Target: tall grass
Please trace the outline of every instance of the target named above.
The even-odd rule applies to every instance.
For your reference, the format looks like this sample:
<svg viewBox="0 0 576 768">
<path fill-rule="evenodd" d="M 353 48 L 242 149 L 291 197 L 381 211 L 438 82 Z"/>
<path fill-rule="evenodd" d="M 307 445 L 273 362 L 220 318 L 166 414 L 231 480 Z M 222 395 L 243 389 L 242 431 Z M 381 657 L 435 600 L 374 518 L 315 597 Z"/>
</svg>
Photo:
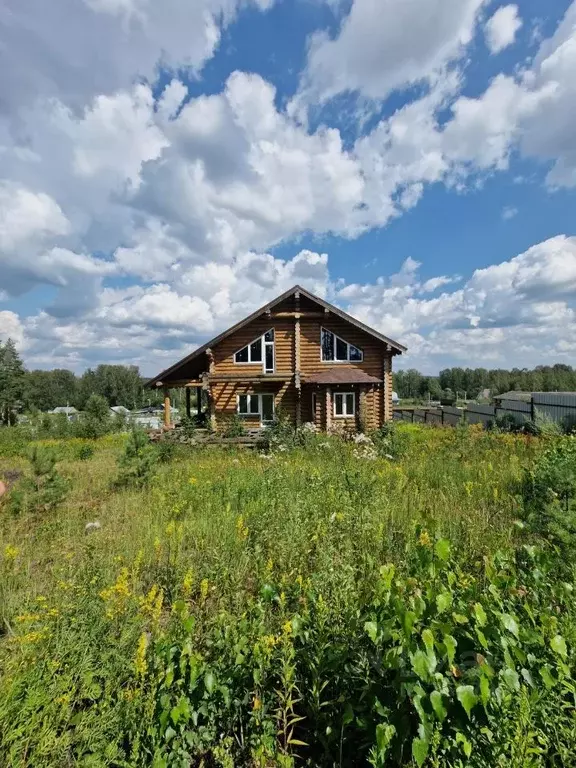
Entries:
<svg viewBox="0 0 576 768">
<path fill-rule="evenodd" d="M 0 506 L 0 763 L 7 766 L 272 765 L 424 765 L 458 765 L 477 758 L 477 765 L 509 763 L 543 712 L 527 682 L 494 695 L 494 705 L 472 722 L 453 685 L 470 672 L 441 645 L 431 652 L 424 629 L 453 636 L 488 657 L 497 679 L 515 633 L 503 641 L 498 628 L 485 642 L 464 640 L 470 605 L 495 603 L 498 571 L 516 580 L 517 554 L 529 540 L 515 521 L 519 515 L 517 491 L 523 470 L 540 450 L 538 440 L 466 429 L 444 431 L 407 426 L 399 430 L 396 459 L 358 459 L 349 443 L 321 436 L 305 448 L 268 456 L 215 449 L 181 449 L 170 464 L 156 463 L 153 480 L 142 489 L 121 489 L 114 483 L 123 437 L 102 438 L 92 459 L 82 461 L 74 441 L 56 442 L 60 473 L 71 480 L 72 491 L 58 511 L 40 516 L 12 516 Z M 462 673 L 443 672 L 445 705 L 453 693 L 454 715 L 423 720 L 414 681 L 389 677 L 398 660 L 419 658 L 420 649 L 461 667 Z M 461 603 L 461 619 L 429 617 L 419 600 L 436 609 L 440 592 Z M 546 647 L 547 637 L 572 637 L 571 615 L 567 610 L 550 629 L 540 629 L 544 619 L 533 617 Z M 567 657 L 540 659 L 558 684 L 571 685 Z M 560 733 L 552 746 L 559 762 L 574 733 L 558 718 Z M 0 472 L 27 466 L 10 448 L 0 460 Z M 543 576 L 539 606 L 527 610 L 547 612 L 552 588 Z M 485 734 L 497 712 L 505 729 L 491 741 Z M 414 613 L 409 633 L 396 635 L 395 620 L 405 629 L 406 615 Z M 395 575 L 384 598 L 383 586 L 393 565 Z M 418 685 L 437 685 L 425 670 Z M 545 765 L 530 745 L 531 765 Z M 525 728 L 514 709 L 524 701 Z M 558 711 L 562 711 L 570 692 L 557 696 Z M 97 520 L 101 527 L 86 532 L 86 525 Z"/>
</svg>

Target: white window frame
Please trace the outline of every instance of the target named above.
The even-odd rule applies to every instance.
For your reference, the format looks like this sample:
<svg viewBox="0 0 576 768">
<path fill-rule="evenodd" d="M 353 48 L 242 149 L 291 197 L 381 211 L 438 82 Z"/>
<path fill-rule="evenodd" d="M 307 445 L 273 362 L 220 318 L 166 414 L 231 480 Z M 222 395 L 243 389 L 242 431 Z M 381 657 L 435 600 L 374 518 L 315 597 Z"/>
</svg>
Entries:
<svg viewBox="0 0 576 768">
<path fill-rule="evenodd" d="M 275 373 L 275 328 L 270 328 L 261 335 L 235 352 L 233 357 L 235 365 L 261 365 L 264 373 Z M 253 361 L 251 359 L 251 346 L 259 340 L 261 347 L 261 360 Z M 266 349 L 268 346 L 272 346 L 273 356 L 273 365 L 272 369 L 266 369 Z M 237 361 L 236 357 L 244 348 L 248 348 L 248 361 Z M 265 341 L 265 335 L 272 331 L 274 334 L 274 341 Z"/>
<path fill-rule="evenodd" d="M 326 327 L 321 326 L 320 331 L 320 352 L 321 362 L 328 364 L 351 364 L 360 363 L 364 361 L 364 353 L 362 349 L 355 345 L 348 342 Z M 330 360 L 325 360 L 323 356 L 324 350 L 322 342 L 323 332 L 325 331 L 332 334 L 334 338 L 334 348 L 333 346 L 334 359 Z M 337 340 L 338 340 L 347 346 L 347 360 L 340 360 L 336 359 Z M 350 348 L 353 347 L 360 352 L 360 358 L 357 360 L 350 360 Z"/>
<path fill-rule="evenodd" d="M 356 415 L 356 392 L 333 392 L 333 414 L 334 418 L 354 418 Z M 346 398 L 351 395 L 353 399 L 353 412 L 348 414 L 346 407 Z M 336 402 L 337 398 L 342 398 L 342 413 L 338 414 L 336 411 Z"/>
<path fill-rule="evenodd" d="M 272 397 L 273 410 L 273 419 L 276 412 L 275 407 L 275 397 L 273 393 L 267 392 L 263 392 L 261 393 L 240 393 L 236 395 L 237 406 L 236 411 L 238 416 L 248 419 L 253 418 L 259 418 L 261 423 L 270 423 L 269 421 L 264 422 L 263 417 L 262 397 L 267 396 Z M 240 399 L 242 396 L 248 397 L 247 401 L 248 413 L 241 413 L 239 409 Z M 251 412 L 251 404 L 252 398 L 256 398 L 258 402 L 258 412 Z"/>
</svg>

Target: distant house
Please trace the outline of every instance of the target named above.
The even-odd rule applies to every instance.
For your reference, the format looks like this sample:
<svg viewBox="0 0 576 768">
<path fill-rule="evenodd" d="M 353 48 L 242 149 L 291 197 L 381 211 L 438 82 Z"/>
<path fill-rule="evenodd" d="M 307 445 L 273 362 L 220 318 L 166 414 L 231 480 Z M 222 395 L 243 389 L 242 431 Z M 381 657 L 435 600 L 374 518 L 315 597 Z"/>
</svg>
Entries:
<svg viewBox="0 0 576 768">
<path fill-rule="evenodd" d="M 509 401 L 516 400 L 527 403 L 530 403 L 532 396 L 532 392 L 516 391 L 511 391 L 494 396 L 494 400 L 497 405 L 503 401 Z"/>
<path fill-rule="evenodd" d="M 56 415 L 62 414 L 66 416 L 69 421 L 76 421 L 80 415 L 78 411 L 75 407 L 71 406 L 60 406 L 55 408 L 48 412 L 49 414 Z"/>
<path fill-rule="evenodd" d="M 146 386 L 163 389 L 165 401 L 164 419 L 167 426 L 171 423 L 170 389 L 181 388 L 186 392 L 186 416 L 192 415 L 192 391 L 199 413 L 206 404 L 208 420 L 215 427 L 236 414 L 250 427 L 257 428 L 272 422 L 279 410 L 295 426 L 311 421 L 319 430 L 328 431 L 336 424 L 357 428 L 361 422 L 368 428 L 375 428 L 392 419 L 392 362 L 394 357 L 406 351 L 405 347 L 299 286 L 295 286 L 150 380 Z"/>
<path fill-rule="evenodd" d="M 127 419 L 132 415 L 130 410 L 123 406 L 114 406 L 110 408 L 110 409 L 113 414 Z"/>
</svg>

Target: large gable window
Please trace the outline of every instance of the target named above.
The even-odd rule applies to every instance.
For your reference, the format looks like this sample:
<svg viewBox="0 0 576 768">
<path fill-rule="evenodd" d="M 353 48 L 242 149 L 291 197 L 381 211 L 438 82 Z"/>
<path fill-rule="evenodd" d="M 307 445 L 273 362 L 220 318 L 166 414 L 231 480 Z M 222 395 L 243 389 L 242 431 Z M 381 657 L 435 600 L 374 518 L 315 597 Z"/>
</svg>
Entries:
<svg viewBox="0 0 576 768">
<path fill-rule="evenodd" d="M 360 362 L 364 359 L 362 350 L 342 339 L 323 327 L 321 330 L 321 353 L 323 362 Z"/>
<path fill-rule="evenodd" d="M 270 329 L 260 337 L 236 352 L 234 356 L 235 363 L 240 364 L 261 364 L 265 373 L 273 373 L 275 369 L 274 338 L 274 329 Z"/>
<path fill-rule="evenodd" d="M 255 416 L 260 418 L 263 423 L 268 423 L 273 421 L 274 417 L 274 396 L 271 394 L 243 394 L 237 396 L 237 411 L 240 416 L 249 417 Z"/>
</svg>

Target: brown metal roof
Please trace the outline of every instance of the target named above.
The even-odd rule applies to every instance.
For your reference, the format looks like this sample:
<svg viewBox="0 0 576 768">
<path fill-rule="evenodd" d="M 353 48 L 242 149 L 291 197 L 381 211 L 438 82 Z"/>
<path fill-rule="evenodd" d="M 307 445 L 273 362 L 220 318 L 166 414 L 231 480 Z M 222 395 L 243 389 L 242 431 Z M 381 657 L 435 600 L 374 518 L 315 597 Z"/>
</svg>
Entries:
<svg viewBox="0 0 576 768">
<path fill-rule="evenodd" d="M 339 368 L 334 367 L 317 373 L 306 376 L 303 380 L 304 383 L 329 385 L 334 384 L 381 384 L 382 380 L 366 373 L 359 369 L 343 367 Z"/>
<path fill-rule="evenodd" d="M 368 334 L 391 347 L 393 354 L 400 354 L 407 351 L 406 347 L 376 331 L 342 310 L 316 296 L 300 286 L 296 285 L 236 324 L 198 348 L 190 354 L 148 381 L 145 386 L 154 386 L 164 378 L 168 377 L 183 365 L 198 357 L 230 335 L 245 326 L 289 297 L 297 292 L 362 330 Z"/>
</svg>

